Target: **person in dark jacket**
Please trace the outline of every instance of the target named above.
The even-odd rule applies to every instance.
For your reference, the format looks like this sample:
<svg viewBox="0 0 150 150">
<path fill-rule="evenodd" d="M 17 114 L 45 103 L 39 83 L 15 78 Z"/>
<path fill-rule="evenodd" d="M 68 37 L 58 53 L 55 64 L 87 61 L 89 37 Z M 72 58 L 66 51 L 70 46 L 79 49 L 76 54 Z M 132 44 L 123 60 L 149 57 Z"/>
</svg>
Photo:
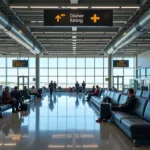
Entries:
<svg viewBox="0 0 150 150">
<path fill-rule="evenodd" d="M 92 95 L 93 96 L 98 96 L 99 94 L 99 87 L 100 86 L 96 85 L 96 88 L 95 92 L 91 93 L 89 93 L 86 101 L 89 101 Z"/>
<path fill-rule="evenodd" d="M 57 85 L 55 81 L 54 82 L 54 92 L 56 92 L 56 89 Z"/>
<path fill-rule="evenodd" d="M 53 89 L 54 87 L 53 81 L 52 80 L 50 84 L 49 84 L 50 96 L 52 96 Z"/>
<path fill-rule="evenodd" d="M 17 111 L 19 111 L 19 107 L 18 109 L 20 103 L 20 109 L 22 106 L 22 98 L 21 100 L 22 97 L 20 91 L 18 91 L 18 87 L 16 85 L 14 89 L 11 93 L 10 92 L 11 97 L 15 99 L 16 101 L 17 107 Z"/>
<path fill-rule="evenodd" d="M 76 91 L 78 95 L 79 89 L 79 84 L 77 80 L 75 85 Z"/>
<path fill-rule="evenodd" d="M 3 93 L 2 98 L 3 104 L 12 104 L 12 112 L 15 113 L 16 112 L 15 109 L 16 107 L 16 111 L 18 109 L 17 104 L 15 98 L 12 98 L 9 92 L 9 87 L 6 87 L 4 92 Z"/>
<path fill-rule="evenodd" d="M 82 86 L 83 92 L 85 92 L 86 83 L 83 81 Z"/>
<path fill-rule="evenodd" d="M 111 110 L 116 111 L 127 112 L 131 110 L 132 110 L 133 106 L 134 107 L 136 99 L 134 93 L 134 89 L 130 88 L 128 90 L 128 97 L 127 101 L 123 104 L 118 105 L 114 104 L 111 105 Z"/>
<path fill-rule="evenodd" d="M 127 101 L 123 104 L 118 105 L 116 104 L 111 104 L 110 109 L 114 111 L 128 112 L 132 110 L 135 104 L 136 99 L 134 93 L 134 89 L 130 88 L 128 90 L 128 97 Z M 102 121 L 102 118 L 97 118 L 99 119 L 95 121 L 98 123 Z"/>
<path fill-rule="evenodd" d="M 91 93 L 95 92 L 95 86 L 93 86 L 91 91 L 88 91 L 84 94 L 87 95 L 89 93 Z"/>
</svg>

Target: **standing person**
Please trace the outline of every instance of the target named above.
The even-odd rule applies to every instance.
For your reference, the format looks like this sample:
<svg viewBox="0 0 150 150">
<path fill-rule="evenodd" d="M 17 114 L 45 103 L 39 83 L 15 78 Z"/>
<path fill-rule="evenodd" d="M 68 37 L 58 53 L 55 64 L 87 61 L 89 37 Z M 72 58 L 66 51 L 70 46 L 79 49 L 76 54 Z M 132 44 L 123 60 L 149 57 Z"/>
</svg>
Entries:
<svg viewBox="0 0 150 150">
<path fill-rule="evenodd" d="M 3 104 L 12 104 L 12 112 L 15 113 L 18 108 L 17 109 L 17 104 L 15 98 L 11 98 L 9 91 L 9 87 L 6 87 L 4 92 L 3 93 L 2 98 Z M 16 107 L 16 111 L 15 109 Z"/>
<path fill-rule="evenodd" d="M 22 97 L 20 91 L 18 91 L 18 87 L 16 85 L 14 89 L 10 94 L 12 98 L 15 98 L 17 106 L 17 111 L 19 111 L 19 108 L 18 107 L 20 103 L 20 108 L 22 108 Z"/>
<path fill-rule="evenodd" d="M 82 86 L 83 92 L 85 92 L 86 83 L 83 81 Z"/>
<path fill-rule="evenodd" d="M 49 84 L 50 96 L 52 96 L 53 89 L 54 87 L 53 81 L 52 80 L 50 84 Z"/>
<path fill-rule="evenodd" d="M 76 91 L 78 95 L 79 89 L 79 84 L 77 80 L 75 85 Z"/>
<path fill-rule="evenodd" d="M 56 89 L 57 85 L 55 81 L 54 82 L 54 90 L 56 93 Z"/>
<path fill-rule="evenodd" d="M 86 101 L 89 101 L 92 95 L 93 96 L 98 96 L 99 94 L 99 87 L 100 86 L 96 85 L 96 88 L 95 92 L 91 93 L 89 93 Z"/>
</svg>

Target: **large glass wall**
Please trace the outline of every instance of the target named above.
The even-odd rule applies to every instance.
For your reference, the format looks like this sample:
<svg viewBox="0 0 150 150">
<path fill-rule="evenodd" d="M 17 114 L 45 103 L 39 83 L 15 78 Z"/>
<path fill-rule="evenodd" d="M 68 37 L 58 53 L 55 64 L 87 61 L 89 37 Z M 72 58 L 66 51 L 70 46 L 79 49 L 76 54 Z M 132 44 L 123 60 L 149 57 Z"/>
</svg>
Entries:
<svg viewBox="0 0 150 150">
<path fill-rule="evenodd" d="M 95 84 L 96 86 L 96 84 L 100 85 L 100 87 L 108 88 L 108 82 L 104 79 L 108 77 L 108 58 L 99 57 L 95 58 L 84 58 L 86 57 L 78 58 L 46 58 L 42 57 L 44 58 L 40 58 L 40 87 L 45 86 L 47 87 L 50 81 L 55 81 L 59 84 L 57 85 L 60 86 L 64 88 L 72 87 L 74 86 L 76 81 L 77 81 L 81 84 L 84 80 L 86 82 L 87 86 L 85 87 L 90 88 Z"/>
<path fill-rule="evenodd" d="M 18 76 L 29 76 L 29 86 L 35 85 L 35 81 L 33 81 L 33 78 L 35 78 L 35 58 L 33 57 L 28 58 L 28 57 L 0 57 L 0 84 L 6 86 L 8 86 L 12 88 L 17 85 L 18 80 Z M 29 67 L 25 68 L 17 68 L 12 66 L 12 61 L 15 60 L 29 60 Z"/>
<path fill-rule="evenodd" d="M 121 67 L 117 68 L 119 67 L 113 67 L 112 65 L 112 76 L 123 76 L 124 82 L 124 88 L 129 88 L 130 86 L 130 79 L 136 78 L 136 57 L 114 57 L 112 60 L 112 61 L 115 60 L 129 60 L 129 67 Z M 113 66 L 113 61 L 112 63 Z"/>
</svg>

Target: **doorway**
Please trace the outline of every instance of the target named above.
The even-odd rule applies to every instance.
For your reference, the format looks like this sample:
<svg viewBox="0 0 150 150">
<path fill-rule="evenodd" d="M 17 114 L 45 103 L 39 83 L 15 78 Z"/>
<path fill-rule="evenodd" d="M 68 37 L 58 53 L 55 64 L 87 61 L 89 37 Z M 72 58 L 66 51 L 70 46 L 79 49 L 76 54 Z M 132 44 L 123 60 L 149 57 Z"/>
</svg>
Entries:
<svg viewBox="0 0 150 150">
<path fill-rule="evenodd" d="M 118 91 L 123 91 L 123 87 L 124 83 L 123 76 L 113 76 L 113 85 L 117 90 Z"/>
<path fill-rule="evenodd" d="M 18 86 L 19 90 L 23 90 L 23 88 L 25 85 L 28 89 L 29 87 L 29 77 L 27 76 L 18 76 Z"/>
</svg>

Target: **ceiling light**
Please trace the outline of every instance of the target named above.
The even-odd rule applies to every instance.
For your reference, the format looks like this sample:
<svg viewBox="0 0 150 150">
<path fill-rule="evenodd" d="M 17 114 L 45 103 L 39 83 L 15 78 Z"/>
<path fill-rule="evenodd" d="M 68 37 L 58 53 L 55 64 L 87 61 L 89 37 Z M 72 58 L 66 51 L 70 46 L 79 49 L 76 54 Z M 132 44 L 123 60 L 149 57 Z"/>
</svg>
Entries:
<svg viewBox="0 0 150 150">
<path fill-rule="evenodd" d="M 124 7 L 120 7 L 123 9 L 137 9 L 141 7 L 136 6 L 126 6 Z"/>
<path fill-rule="evenodd" d="M 63 145 L 49 145 L 48 148 L 65 148 L 65 146 Z"/>
<path fill-rule="evenodd" d="M 113 23 L 126 23 L 126 21 L 113 21 Z"/>
<path fill-rule="evenodd" d="M 119 6 L 93 6 L 90 8 L 97 9 L 119 9 L 121 7 Z"/>
<path fill-rule="evenodd" d="M 21 30 L 17 31 L 22 34 L 22 31 Z"/>
<path fill-rule="evenodd" d="M 36 21 L 39 23 L 43 23 L 45 21 Z"/>
<path fill-rule="evenodd" d="M 65 6 L 61 7 L 61 8 L 65 9 L 63 8 L 72 9 L 86 9 L 90 7 L 86 6 L 68 6 L 64 7 Z"/>
<path fill-rule="evenodd" d="M 10 6 L 10 8 L 28 8 L 28 6 Z"/>
<path fill-rule="evenodd" d="M 38 21 L 31 21 L 31 23 L 36 23 Z"/>
<path fill-rule="evenodd" d="M 72 36 L 73 39 L 76 39 L 77 36 Z"/>
<path fill-rule="evenodd" d="M 49 8 L 47 9 L 52 8 L 60 8 L 57 6 L 30 6 L 30 8 L 37 9 L 46 9 Z"/>
</svg>

